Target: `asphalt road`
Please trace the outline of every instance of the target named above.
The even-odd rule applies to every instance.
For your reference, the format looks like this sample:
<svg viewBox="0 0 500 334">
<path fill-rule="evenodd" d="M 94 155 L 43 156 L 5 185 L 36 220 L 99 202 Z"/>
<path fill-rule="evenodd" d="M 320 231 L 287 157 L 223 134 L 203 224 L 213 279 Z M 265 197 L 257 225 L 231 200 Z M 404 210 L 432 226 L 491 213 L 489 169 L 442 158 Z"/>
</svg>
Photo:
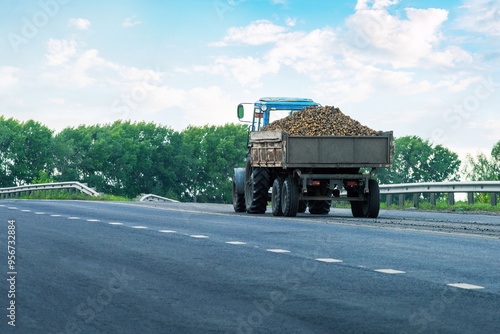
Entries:
<svg viewBox="0 0 500 334">
<path fill-rule="evenodd" d="M 467 229 L 484 223 L 493 230 L 500 224 L 498 216 L 383 211 L 377 220 L 354 219 L 344 210 L 333 210 L 329 216 L 313 217 L 305 214 L 295 218 L 276 218 L 269 214 L 256 216 L 231 212 L 231 207 L 223 205 L 110 203 L 62 201 L 1 200 L 0 205 L 1 229 L 0 246 L 4 279 L 0 286 L 1 302 L 0 333 L 500 333 L 500 238 L 493 232 Z M 15 219 L 15 275 L 8 274 L 8 219 Z M 15 301 L 15 327 L 9 325 L 9 302 Z M 7 298 L 12 285 L 7 279 L 15 276 L 15 297 Z"/>
</svg>

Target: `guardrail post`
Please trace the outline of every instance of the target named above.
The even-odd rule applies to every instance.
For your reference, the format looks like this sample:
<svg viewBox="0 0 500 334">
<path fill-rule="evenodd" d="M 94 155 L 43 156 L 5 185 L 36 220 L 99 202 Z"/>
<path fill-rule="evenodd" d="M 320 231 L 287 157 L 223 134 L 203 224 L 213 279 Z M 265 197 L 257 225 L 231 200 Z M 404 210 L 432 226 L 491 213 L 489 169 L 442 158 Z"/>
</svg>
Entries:
<svg viewBox="0 0 500 334">
<path fill-rule="evenodd" d="M 416 208 L 420 207 L 419 206 L 419 193 L 414 193 L 413 196 L 413 206 Z"/>
<path fill-rule="evenodd" d="M 69 188 L 68 191 L 70 196 L 71 196 L 73 192 L 73 188 Z"/>
<path fill-rule="evenodd" d="M 469 205 L 473 205 L 474 203 L 474 193 L 470 192 L 468 194 L 468 203 Z"/>
<path fill-rule="evenodd" d="M 451 206 L 455 205 L 455 202 L 454 193 L 448 193 L 448 204 Z"/>
<path fill-rule="evenodd" d="M 387 194 L 386 197 L 386 206 L 389 208 L 392 204 L 392 196 L 391 194 Z"/>
<path fill-rule="evenodd" d="M 491 193 L 490 196 L 490 201 L 492 206 L 496 206 L 497 204 L 497 193 Z"/>
<path fill-rule="evenodd" d="M 432 206 L 436 206 L 436 193 L 430 193 L 430 203 Z"/>
<path fill-rule="evenodd" d="M 399 194 L 399 204 L 400 208 L 404 208 L 405 199 L 405 195 L 403 194 Z"/>
</svg>

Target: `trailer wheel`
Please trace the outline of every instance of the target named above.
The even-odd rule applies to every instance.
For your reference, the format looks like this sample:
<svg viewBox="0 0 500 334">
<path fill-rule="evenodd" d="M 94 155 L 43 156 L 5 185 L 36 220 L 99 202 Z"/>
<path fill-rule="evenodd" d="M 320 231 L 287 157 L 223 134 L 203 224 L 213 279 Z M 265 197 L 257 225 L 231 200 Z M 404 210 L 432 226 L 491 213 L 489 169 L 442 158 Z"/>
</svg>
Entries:
<svg viewBox="0 0 500 334">
<path fill-rule="evenodd" d="M 270 180 L 270 174 L 268 168 L 252 168 L 251 164 L 249 159 L 247 159 L 246 174 L 245 194 L 246 212 L 254 214 L 261 214 L 265 213 L 267 206 L 268 193 Z"/>
<path fill-rule="evenodd" d="M 238 194 L 236 188 L 236 182 L 237 181 L 233 180 L 232 185 L 233 189 L 232 191 L 232 195 L 233 205 L 235 212 L 245 212 L 246 210 L 245 199 L 245 195 L 243 194 Z"/>
<path fill-rule="evenodd" d="M 271 198 L 272 206 L 272 212 L 274 216 L 281 216 L 283 215 L 282 208 L 282 203 L 281 201 L 283 185 L 283 179 L 282 177 L 278 177 L 274 180 L 272 190 L 272 200 Z"/>
<path fill-rule="evenodd" d="M 366 200 L 362 202 L 354 201 L 351 202 L 351 208 L 353 216 L 356 217 L 377 218 L 379 213 L 380 207 L 380 192 L 377 180 L 369 179 L 369 193 Z"/>
<path fill-rule="evenodd" d="M 330 212 L 331 202 L 332 201 L 318 200 L 316 201 L 309 201 L 309 212 L 312 214 L 327 214 Z"/>
<path fill-rule="evenodd" d="M 297 181 L 291 175 L 283 182 L 283 187 L 281 200 L 282 208 L 283 215 L 287 217 L 295 217 L 298 211 L 299 203 L 299 193 Z"/>
</svg>

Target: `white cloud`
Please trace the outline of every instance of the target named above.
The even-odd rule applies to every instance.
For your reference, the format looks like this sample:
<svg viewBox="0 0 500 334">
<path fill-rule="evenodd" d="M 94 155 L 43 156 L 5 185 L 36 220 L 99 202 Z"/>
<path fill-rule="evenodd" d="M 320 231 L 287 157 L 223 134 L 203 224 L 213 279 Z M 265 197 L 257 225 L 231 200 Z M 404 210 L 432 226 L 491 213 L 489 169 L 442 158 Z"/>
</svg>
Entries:
<svg viewBox="0 0 500 334">
<path fill-rule="evenodd" d="M 245 27 L 233 27 L 229 29 L 223 41 L 213 44 L 217 46 L 226 46 L 230 44 L 239 44 L 239 43 L 251 45 L 261 45 L 275 42 L 279 40 L 287 30 L 287 28 L 273 24 L 273 23 L 267 20 L 258 20 Z"/>
<path fill-rule="evenodd" d="M 142 21 L 135 20 L 135 15 L 131 16 L 133 17 L 128 18 L 127 17 L 123 23 L 123 27 L 128 28 L 128 27 L 132 27 L 138 25 L 142 23 Z"/>
<path fill-rule="evenodd" d="M 65 99 L 63 98 L 49 98 L 45 101 L 49 104 L 56 105 L 60 106 L 65 104 Z"/>
<path fill-rule="evenodd" d="M 286 21 L 287 26 L 294 27 L 296 25 L 297 21 L 297 19 L 296 18 L 292 19 L 293 18 L 287 18 Z"/>
<path fill-rule="evenodd" d="M 88 30 L 90 26 L 91 22 L 89 20 L 81 18 L 70 18 L 68 24 L 69 27 L 72 27 L 77 29 L 78 30 Z"/>
<path fill-rule="evenodd" d="M 16 77 L 16 73 L 18 73 L 19 69 L 14 67 L 8 66 L 0 66 L 0 89 L 6 89 L 13 86 L 14 85 L 16 85 L 19 81 L 18 77 Z"/>
<path fill-rule="evenodd" d="M 500 36 L 500 0 L 466 0 L 464 6 L 460 7 L 466 12 L 456 20 L 459 27 L 470 31 L 495 36 Z"/>
<path fill-rule="evenodd" d="M 46 55 L 48 65 L 52 66 L 56 66 L 61 65 L 67 63 L 70 59 L 76 55 L 77 51 L 77 43 L 74 41 L 50 39 L 47 44 L 49 54 Z"/>
</svg>

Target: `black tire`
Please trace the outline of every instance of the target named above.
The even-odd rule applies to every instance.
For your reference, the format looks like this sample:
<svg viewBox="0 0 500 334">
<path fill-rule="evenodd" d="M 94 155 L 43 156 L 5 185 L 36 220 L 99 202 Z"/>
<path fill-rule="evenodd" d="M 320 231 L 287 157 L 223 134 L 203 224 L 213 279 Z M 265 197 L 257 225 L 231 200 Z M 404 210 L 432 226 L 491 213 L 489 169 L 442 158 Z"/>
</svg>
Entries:
<svg viewBox="0 0 500 334">
<path fill-rule="evenodd" d="M 267 208 L 268 192 L 270 185 L 270 173 L 268 168 L 252 168 L 249 158 L 247 159 L 246 174 L 245 197 L 245 205 L 247 213 L 258 214 L 264 214 Z"/>
<path fill-rule="evenodd" d="M 299 203 L 298 213 L 305 213 L 305 212 L 307 209 L 307 201 L 305 200 L 300 200 Z"/>
<path fill-rule="evenodd" d="M 327 214 L 330 212 L 331 202 L 332 201 L 321 200 L 317 200 L 319 201 L 309 201 L 309 212 L 312 214 Z"/>
<path fill-rule="evenodd" d="M 274 180 L 272 190 L 272 200 L 271 198 L 272 206 L 272 212 L 274 216 L 283 216 L 281 200 L 283 184 L 283 178 L 279 177 L 278 177 Z"/>
<path fill-rule="evenodd" d="M 380 207 L 380 192 L 378 183 L 376 180 L 370 179 L 369 182 L 369 193 L 365 201 L 360 202 L 356 201 L 351 201 L 351 210 L 354 217 L 377 218 L 379 213 Z"/>
<path fill-rule="evenodd" d="M 283 215 L 287 217 L 295 217 L 298 211 L 299 203 L 299 191 L 297 181 L 293 177 L 289 176 L 284 182 L 282 192 L 282 198 L 281 202 Z"/>
<path fill-rule="evenodd" d="M 369 188 L 370 194 L 369 192 L 367 207 L 365 213 L 366 217 L 371 218 L 377 218 L 379 214 L 380 208 L 380 193 L 379 186 L 377 181 L 373 179 L 369 179 Z"/>
<path fill-rule="evenodd" d="M 237 212 L 245 212 L 246 210 L 245 202 L 245 198 L 244 194 L 238 194 L 236 188 L 236 183 L 234 179 L 231 186 L 233 187 L 232 192 L 233 207 L 236 213 Z"/>
</svg>

